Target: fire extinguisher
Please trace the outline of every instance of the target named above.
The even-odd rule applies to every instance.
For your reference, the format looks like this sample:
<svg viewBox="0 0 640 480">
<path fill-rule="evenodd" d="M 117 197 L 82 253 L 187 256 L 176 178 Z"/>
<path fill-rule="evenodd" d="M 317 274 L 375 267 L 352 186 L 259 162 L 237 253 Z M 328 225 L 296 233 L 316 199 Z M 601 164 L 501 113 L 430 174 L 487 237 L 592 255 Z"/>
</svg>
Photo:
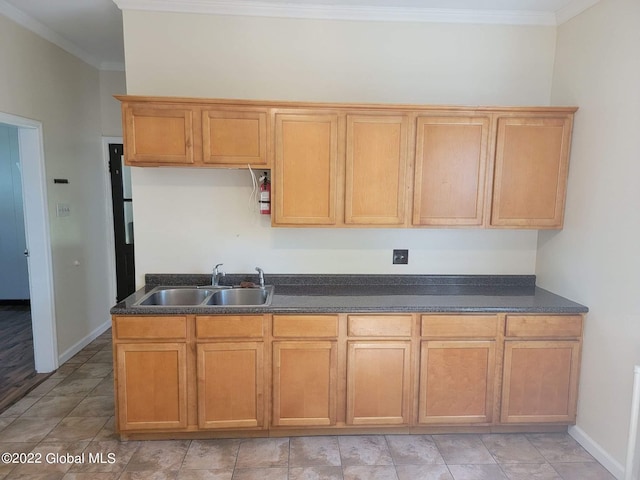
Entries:
<svg viewBox="0 0 640 480">
<path fill-rule="evenodd" d="M 270 204 L 270 200 L 271 184 L 269 180 L 266 172 L 265 171 L 259 180 L 260 184 L 259 189 L 260 193 L 259 197 L 260 211 L 261 214 L 270 215 L 271 211 Z"/>
</svg>

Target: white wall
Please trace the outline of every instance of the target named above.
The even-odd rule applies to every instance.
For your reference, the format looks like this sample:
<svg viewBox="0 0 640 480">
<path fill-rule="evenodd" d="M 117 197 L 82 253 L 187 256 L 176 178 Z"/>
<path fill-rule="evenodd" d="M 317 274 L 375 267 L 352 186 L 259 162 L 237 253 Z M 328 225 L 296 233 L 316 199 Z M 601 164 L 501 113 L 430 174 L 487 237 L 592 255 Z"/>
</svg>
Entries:
<svg viewBox="0 0 640 480">
<path fill-rule="evenodd" d="M 122 120 L 120 102 L 112 96 L 126 94 L 126 77 L 124 71 L 114 71 L 100 70 L 99 75 L 100 101 L 101 131 L 103 136 L 108 137 L 122 137 Z"/>
<path fill-rule="evenodd" d="M 578 428 L 610 454 L 616 462 L 624 465 L 634 365 L 640 363 L 640 258 L 638 254 L 640 189 L 637 182 L 640 177 L 640 144 L 637 139 L 640 128 L 640 57 L 637 52 L 640 41 L 640 4 L 635 0 L 601 0 L 598 4 L 559 28 L 552 100 L 554 104 L 573 104 L 581 106 L 576 117 L 569 178 L 565 228 L 559 233 L 540 233 L 536 271 L 539 284 L 589 306 L 586 324 L 578 410 Z"/>
<path fill-rule="evenodd" d="M 36 120 L 43 123 L 44 149 L 47 181 L 54 275 L 58 352 L 62 356 L 84 338 L 109 320 L 108 308 L 115 302 L 107 296 L 107 279 L 105 275 L 106 224 L 101 169 L 103 165 L 100 136 L 99 74 L 97 70 L 3 16 L 0 17 L 0 112 Z M 56 202 L 68 203 L 72 211 L 69 217 L 55 217 Z M 69 185 L 53 185 L 53 178 L 68 178 Z"/>
<path fill-rule="evenodd" d="M 454 104 L 549 105 L 555 43 L 555 28 L 308 20 L 123 11 L 128 94 L 285 100 Z M 268 272 L 403 273 L 534 273 L 537 231 L 329 229 L 273 229 L 268 222 L 249 213 L 247 206 L 252 184 L 246 172 L 201 170 L 134 168 L 133 176 L 137 282 L 142 285 L 145 272 L 208 272 L 215 263 L 224 262 L 228 272 L 252 271 L 257 263 Z M 409 266 L 391 265 L 392 248 L 410 248 Z"/>
</svg>

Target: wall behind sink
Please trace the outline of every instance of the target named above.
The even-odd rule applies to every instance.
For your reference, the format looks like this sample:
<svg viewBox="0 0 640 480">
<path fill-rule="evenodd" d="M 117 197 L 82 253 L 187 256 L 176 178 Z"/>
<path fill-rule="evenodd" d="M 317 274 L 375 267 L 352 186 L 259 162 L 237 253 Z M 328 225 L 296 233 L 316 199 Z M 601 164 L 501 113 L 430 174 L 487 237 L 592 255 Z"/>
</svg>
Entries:
<svg viewBox="0 0 640 480">
<path fill-rule="evenodd" d="M 128 94 L 320 101 L 444 104 L 549 105 L 556 33 L 554 27 L 436 24 L 266 18 L 148 12 L 127 10 L 123 11 Z M 537 231 L 450 229 L 296 229 L 270 228 L 268 219 L 251 212 L 248 203 L 252 185 L 247 171 L 134 168 L 133 175 L 137 283 L 141 286 L 145 272 L 208 272 L 215 263 L 224 262 L 227 272 L 249 272 L 258 264 L 267 272 L 288 273 L 314 272 L 331 273 L 499 273 L 530 274 L 535 272 Z M 409 266 L 391 265 L 392 248 L 409 248 Z"/>
</svg>

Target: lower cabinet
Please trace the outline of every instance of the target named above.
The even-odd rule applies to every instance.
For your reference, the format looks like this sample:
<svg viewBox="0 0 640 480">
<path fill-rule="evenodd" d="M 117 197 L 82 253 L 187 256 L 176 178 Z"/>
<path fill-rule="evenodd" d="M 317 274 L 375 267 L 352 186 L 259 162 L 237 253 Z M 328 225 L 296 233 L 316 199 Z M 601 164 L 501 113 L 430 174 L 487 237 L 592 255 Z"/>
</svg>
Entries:
<svg viewBox="0 0 640 480">
<path fill-rule="evenodd" d="M 495 341 L 423 341 L 421 348 L 419 405 L 418 410 L 418 422 L 424 424 L 490 423 L 492 419 L 495 373 Z"/>
<path fill-rule="evenodd" d="M 580 341 L 555 341 L 543 340 L 513 341 L 509 340 L 505 342 L 504 373 L 502 400 L 501 423 L 549 423 L 553 422 L 574 423 L 576 418 L 576 411 Z"/>
<path fill-rule="evenodd" d="M 410 341 L 352 341 L 348 343 L 347 364 L 347 406 L 346 423 L 350 425 L 405 425 L 410 423 L 409 413 L 411 404 L 410 397 Z"/>
<path fill-rule="evenodd" d="M 187 424 L 187 351 L 185 343 L 123 343 L 116 345 L 116 361 L 118 416 L 119 430 L 152 430 L 185 428 Z"/>
<path fill-rule="evenodd" d="M 273 343 L 273 412 L 272 425 L 277 426 L 329 426 L 336 424 L 337 378 L 337 343 L 333 341 L 278 341 Z"/>
<path fill-rule="evenodd" d="M 203 428 L 230 428 L 259 427 L 263 426 L 264 396 L 263 382 L 264 374 L 263 359 L 263 342 L 222 342 L 197 344 L 198 418 L 198 427 Z"/>
</svg>

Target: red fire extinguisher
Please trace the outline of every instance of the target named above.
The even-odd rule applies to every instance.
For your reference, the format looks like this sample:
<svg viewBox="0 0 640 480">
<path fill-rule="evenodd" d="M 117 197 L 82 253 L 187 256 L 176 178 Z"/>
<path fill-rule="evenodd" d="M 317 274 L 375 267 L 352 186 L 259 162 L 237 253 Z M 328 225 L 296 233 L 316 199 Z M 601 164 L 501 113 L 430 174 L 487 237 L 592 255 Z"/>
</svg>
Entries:
<svg viewBox="0 0 640 480">
<path fill-rule="evenodd" d="M 259 198 L 260 210 L 260 214 L 270 215 L 271 211 L 270 204 L 270 200 L 271 184 L 269 180 L 266 172 L 259 178 L 260 184 L 259 190 L 260 192 Z"/>
</svg>

